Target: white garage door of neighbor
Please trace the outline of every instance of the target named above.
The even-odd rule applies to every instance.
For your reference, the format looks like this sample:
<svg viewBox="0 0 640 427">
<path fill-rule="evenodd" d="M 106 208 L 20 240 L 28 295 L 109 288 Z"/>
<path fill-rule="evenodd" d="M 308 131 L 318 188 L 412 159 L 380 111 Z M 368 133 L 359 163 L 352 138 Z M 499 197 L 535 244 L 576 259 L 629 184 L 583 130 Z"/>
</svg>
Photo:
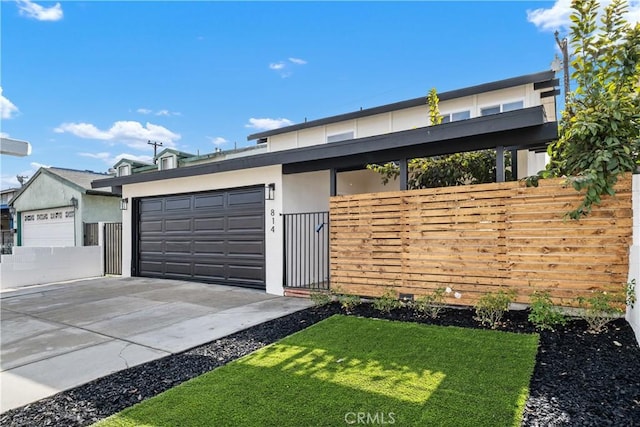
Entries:
<svg viewBox="0 0 640 427">
<path fill-rule="evenodd" d="M 74 209 L 71 207 L 64 207 L 60 208 L 22 212 L 22 245 L 32 247 L 53 247 L 74 246 Z"/>
</svg>

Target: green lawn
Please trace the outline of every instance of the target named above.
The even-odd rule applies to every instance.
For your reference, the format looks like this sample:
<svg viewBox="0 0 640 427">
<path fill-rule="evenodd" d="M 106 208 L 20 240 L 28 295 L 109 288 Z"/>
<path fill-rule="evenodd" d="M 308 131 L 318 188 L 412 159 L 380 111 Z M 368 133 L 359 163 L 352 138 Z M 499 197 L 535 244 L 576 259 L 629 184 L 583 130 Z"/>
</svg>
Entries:
<svg viewBox="0 0 640 427">
<path fill-rule="evenodd" d="M 123 411 L 97 424 L 101 427 L 116 426 L 341 426 L 358 424 L 412 426 L 519 426 L 528 391 L 528 384 L 533 371 L 538 343 L 538 335 L 426 325 L 342 316 L 334 316 L 298 333 Z"/>
</svg>

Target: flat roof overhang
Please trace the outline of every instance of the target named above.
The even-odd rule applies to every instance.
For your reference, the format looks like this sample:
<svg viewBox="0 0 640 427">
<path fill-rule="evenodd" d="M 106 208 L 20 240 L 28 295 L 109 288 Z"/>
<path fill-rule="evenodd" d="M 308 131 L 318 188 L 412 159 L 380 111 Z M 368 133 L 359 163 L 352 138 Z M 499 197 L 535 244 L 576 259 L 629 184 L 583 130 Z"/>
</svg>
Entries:
<svg viewBox="0 0 640 427">
<path fill-rule="evenodd" d="M 272 152 L 186 167 L 97 180 L 92 182 L 92 188 L 114 187 L 114 191 L 123 185 L 203 175 L 282 164 L 284 174 L 315 171 L 335 168 L 344 170 L 358 168 L 370 163 L 377 163 L 410 158 L 448 154 L 492 148 L 499 146 L 512 149 L 541 149 L 549 142 L 558 138 L 557 122 L 546 122 L 543 106 L 534 107 L 444 124 L 337 142 L 287 150 Z"/>
</svg>

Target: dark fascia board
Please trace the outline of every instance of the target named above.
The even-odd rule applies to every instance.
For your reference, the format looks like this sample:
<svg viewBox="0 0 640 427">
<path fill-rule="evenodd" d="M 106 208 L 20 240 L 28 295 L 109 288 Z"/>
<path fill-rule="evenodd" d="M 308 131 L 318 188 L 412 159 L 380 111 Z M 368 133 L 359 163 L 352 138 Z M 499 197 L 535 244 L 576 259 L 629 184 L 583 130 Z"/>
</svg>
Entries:
<svg viewBox="0 0 640 427">
<path fill-rule="evenodd" d="M 276 165 L 286 165 L 298 163 L 311 163 L 321 161 L 335 161 L 346 156 L 365 156 L 371 153 L 390 153 L 402 149 L 410 151 L 424 144 L 444 143 L 448 141 L 464 141 L 468 139 L 465 150 L 460 150 L 453 143 L 449 149 L 452 152 L 481 149 L 484 144 L 475 149 L 474 141 L 484 135 L 493 136 L 516 131 L 523 128 L 539 127 L 545 123 L 543 105 L 529 108 L 439 125 L 332 143 L 237 158 L 187 167 L 98 180 L 92 182 L 92 188 L 109 187 L 117 188 L 123 185 L 208 174 Z M 551 122 L 553 128 L 557 137 L 557 122 Z M 525 147 L 527 140 L 520 140 Z M 540 141 L 536 140 L 534 144 L 540 145 Z"/>
<path fill-rule="evenodd" d="M 306 122 L 272 130 L 252 134 L 247 137 L 247 140 L 253 140 L 313 127 L 375 115 L 423 105 L 426 105 L 426 94 L 425 96 L 358 111 L 333 116 Z M 439 101 L 444 101 L 517 86 L 532 83 L 541 83 L 550 81 L 554 79 L 555 75 L 555 71 L 545 71 L 511 78 L 482 84 L 440 93 L 438 95 Z"/>
<path fill-rule="evenodd" d="M 309 172 L 320 170 L 335 169 L 343 171 L 364 169 L 368 164 L 380 164 L 405 158 L 408 159 L 420 157 L 426 157 L 495 148 L 497 146 L 502 146 L 506 149 L 523 149 L 527 148 L 540 150 L 557 137 L 557 122 L 548 122 L 541 125 L 510 130 L 464 138 L 449 140 L 440 140 L 408 147 L 399 147 L 387 150 L 370 151 L 366 153 L 346 155 L 338 158 L 320 159 L 311 161 L 283 164 L 283 174 L 289 174 Z M 514 141 L 526 141 L 528 142 L 514 145 Z"/>
</svg>

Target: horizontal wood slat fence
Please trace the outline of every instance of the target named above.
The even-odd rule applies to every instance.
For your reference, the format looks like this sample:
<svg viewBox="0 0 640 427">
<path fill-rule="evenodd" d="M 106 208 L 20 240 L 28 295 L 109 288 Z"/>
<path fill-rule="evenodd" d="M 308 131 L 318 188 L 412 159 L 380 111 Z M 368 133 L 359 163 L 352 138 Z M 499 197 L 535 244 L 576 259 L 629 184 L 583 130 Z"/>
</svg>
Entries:
<svg viewBox="0 0 640 427">
<path fill-rule="evenodd" d="M 347 293 L 373 297 L 382 295 L 390 286 L 397 292 L 418 296 L 430 293 L 439 287 L 450 287 L 462 295 L 460 299 L 448 298 L 447 303 L 472 306 L 483 293 L 512 288 L 517 292 L 517 302 L 528 303 L 532 291 L 549 290 L 555 303 L 566 306 L 575 305 L 575 297 L 589 294 L 593 289 L 623 294 L 628 272 L 628 256 L 632 230 L 631 174 L 618 181 L 615 198 L 607 197 L 589 216 L 577 221 L 566 219 L 563 214 L 580 204 L 581 196 L 562 179 L 541 180 L 539 187 L 527 187 L 521 182 L 512 182 L 331 197 L 330 203 L 330 267 L 331 287 Z"/>
</svg>

